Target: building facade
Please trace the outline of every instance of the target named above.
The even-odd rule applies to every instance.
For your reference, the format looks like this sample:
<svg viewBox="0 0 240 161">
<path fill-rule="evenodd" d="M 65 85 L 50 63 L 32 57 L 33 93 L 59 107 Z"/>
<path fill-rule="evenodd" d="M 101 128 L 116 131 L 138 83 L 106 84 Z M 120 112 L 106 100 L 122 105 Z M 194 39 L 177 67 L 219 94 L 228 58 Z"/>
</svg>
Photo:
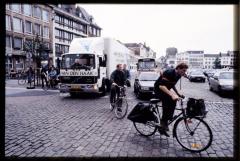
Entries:
<svg viewBox="0 0 240 161">
<path fill-rule="evenodd" d="M 205 69 L 213 69 L 213 68 L 215 64 L 214 63 L 216 59 L 219 55 L 220 54 L 204 54 L 204 60 L 203 65 Z"/>
<path fill-rule="evenodd" d="M 6 24 L 5 28 L 6 30 L 6 44 L 5 53 L 6 57 L 5 61 L 6 67 L 6 71 L 14 70 L 16 72 L 24 70 L 27 66 L 31 65 L 36 66 L 33 61 L 33 57 L 32 52 L 30 56 L 26 56 L 26 52 L 24 52 L 24 43 L 32 43 L 37 34 L 40 40 L 44 43 L 48 50 L 45 52 L 49 52 L 44 55 L 51 55 L 52 34 L 52 27 L 53 25 L 51 19 L 52 15 L 52 8 L 46 5 L 32 4 L 6 4 L 5 20 Z M 44 59 L 49 59 L 48 57 Z"/>
<path fill-rule="evenodd" d="M 184 62 L 188 64 L 189 66 L 189 68 L 202 68 L 200 69 L 204 68 L 204 51 L 184 51 L 186 52 L 177 53 L 176 58 L 177 64 L 181 62 Z"/>
<path fill-rule="evenodd" d="M 40 4 L 12 4 L 6 4 L 6 10 L 5 15 L 6 27 L 5 25 L 6 33 L 6 43 L 5 54 L 6 58 L 5 60 L 6 70 L 8 73 L 11 69 L 16 72 L 24 70 L 32 64 L 35 69 L 36 63 L 34 59 L 34 55 L 41 55 L 41 63 L 48 63 L 55 66 L 57 65 L 57 58 L 60 58 L 63 53 L 67 53 L 71 42 L 73 38 L 80 37 L 97 37 L 101 36 L 101 29 L 94 21 L 93 16 L 89 15 L 82 7 L 77 6 L 73 4 L 64 5 Z M 40 52 L 32 53 L 27 53 L 24 49 L 26 45 L 34 42 L 37 36 L 47 49 Z"/>
<path fill-rule="evenodd" d="M 146 46 L 145 44 L 139 43 L 124 43 L 125 46 L 130 49 L 133 50 L 135 55 L 140 57 L 141 58 L 156 58 L 156 52 L 154 52 L 151 48 Z"/>
</svg>

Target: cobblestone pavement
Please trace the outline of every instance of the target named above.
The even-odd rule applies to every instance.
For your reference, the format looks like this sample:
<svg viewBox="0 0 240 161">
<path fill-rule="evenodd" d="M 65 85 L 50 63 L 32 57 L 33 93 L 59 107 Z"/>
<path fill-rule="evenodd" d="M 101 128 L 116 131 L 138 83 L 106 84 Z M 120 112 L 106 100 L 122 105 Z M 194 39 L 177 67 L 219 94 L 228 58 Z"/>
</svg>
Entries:
<svg viewBox="0 0 240 161">
<path fill-rule="evenodd" d="M 224 102 L 218 101 L 213 102 L 209 101 L 206 104 L 208 110 L 208 114 L 206 120 L 213 132 L 213 140 L 212 144 L 206 151 L 199 153 L 192 153 L 183 149 L 172 136 L 168 138 L 159 135 L 159 133 L 149 137 L 143 137 L 136 131 L 131 121 L 126 118 L 119 120 L 114 117 L 114 113 L 109 111 L 109 100 L 108 96 L 102 97 L 85 97 L 81 98 L 59 97 L 58 91 L 45 91 L 36 89 L 34 90 L 24 90 L 20 92 L 7 92 L 5 112 L 5 156 L 38 157 L 57 157 L 61 156 L 78 157 L 126 157 L 124 156 L 133 157 L 233 157 L 233 144 L 234 140 L 233 135 L 233 101 L 227 101 Z M 132 89 L 128 91 L 129 112 L 138 101 L 133 94 Z M 170 134 L 172 131 L 172 126 L 170 126 Z M 11 89 L 6 87 L 7 91 Z"/>
</svg>

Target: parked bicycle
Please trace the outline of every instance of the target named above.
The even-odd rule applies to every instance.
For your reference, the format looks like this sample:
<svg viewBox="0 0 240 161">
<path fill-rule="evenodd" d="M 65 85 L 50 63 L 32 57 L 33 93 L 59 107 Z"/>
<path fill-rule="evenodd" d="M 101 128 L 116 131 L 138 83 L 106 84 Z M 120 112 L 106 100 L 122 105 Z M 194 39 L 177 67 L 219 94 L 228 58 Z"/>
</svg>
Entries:
<svg viewBox="0 0 240 161">
<path fill-rule="evenodd" d="M 111 106 L 111 111 L 115 110 L 114 111 L 115 115 L 118 119 L 121 119 L 125 117 L 127 113 L 128 109 L 128 103 L 126 97 L 126 87 L 124 86 L 120 86 L 116 85 L 118 86 L 120 90 L 118 98 L 116 95 L 117 98 L 114 99 L 114 106 Z"/>
<path fill-rule="evenodd" d="M 19 85 L 23 85 L 27 83 L 28 79 L 27 74 L 28 73 L 23 72 L 19 73 L 18 78 L 18 83 Z"/>
<path fill-rule="evenodd" d="M 49 75 L 47 79 L 47 85 L 46 83 L 42 89 L 45 90 L 54 89 L 58 89 L 58 84 L 59 82 L 58 77 L 55 79 L 50 79 Z"/>
<path fill-rule="evenodd" d="M 175 115 L 171 121 L 167 124 L 170 125 L 176 120 L 173 127 L 173 137 L 175 137 L 178 143 L 184 148 L 190 151 L 195 152 L 200 152 L 205 150 L 211 145 L 213 137 L 212 132 L 208 124 L 203 120 L 205 117 L 207 112 L 206 112 L 201 116 L 191 116 L 186 112 L 187 110 L 183 106 L 183 98 L 181 98 L 180 101 L 180 108 L 176 108 L 176 110 L 182 111 L 177 115 Z M 139 133 L 144 136 L 150 136 L 154 134 L 157 130 L 161 133 L 160 121 L 161 117 L 161 113 L 159 111 L 159 107 L 163 107 L 158 104 L 161 101 L 158 99 L 151 99 L 149 103 L 150 106 L 150 110 L 153 114 L 154 118 L 152 120 L 154 121 L 139 122 L 135 122 L 133 121 L 134 126 Z"/>
</svg>

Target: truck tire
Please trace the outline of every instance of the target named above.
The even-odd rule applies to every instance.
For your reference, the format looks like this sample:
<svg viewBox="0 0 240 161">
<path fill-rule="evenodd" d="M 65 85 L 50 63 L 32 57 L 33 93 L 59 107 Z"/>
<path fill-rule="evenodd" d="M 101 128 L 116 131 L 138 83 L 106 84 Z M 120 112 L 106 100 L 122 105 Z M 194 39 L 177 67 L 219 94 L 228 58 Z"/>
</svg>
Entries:
<svg viewBox="0 0 240 161">
<path fill-rule="evenodd" d="M 101 93 L 102 91 L 101 96 L 105 96 L 106 95 L 107 87 L 106 82 L 107 81 L 103 80 L 102 85 L 100 88 Z"/>
</svg>

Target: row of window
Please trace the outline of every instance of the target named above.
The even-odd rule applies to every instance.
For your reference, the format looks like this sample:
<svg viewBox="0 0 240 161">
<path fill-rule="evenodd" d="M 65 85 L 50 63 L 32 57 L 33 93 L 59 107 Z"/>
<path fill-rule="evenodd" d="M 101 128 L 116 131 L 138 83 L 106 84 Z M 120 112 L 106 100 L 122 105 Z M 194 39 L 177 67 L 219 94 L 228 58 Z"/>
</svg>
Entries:
<svg viewBox="0 0 240 161">
<path fill-rule="evenodd" d="M 13 48 L 16 50 L 20 50 L 23 49 L 23 38 L 17 37 L 12 37 L 8 35 L 6 35 L 6 47 Z M 25 39 L 26 44 L 27 42 L 31 42 L 34 40 L 30 39 Z M 44 43 L 47 48 L 49 48 L 49 44 L 50 43 L 46 42 Z"/>
<path fill-rule="evenodd" d="M 59 57 L 64 53 L 67 53 L 69 50 L 69 46 L 65 45 L 57 44 L 55 44 L 55 48 L 56 56 Z"/>
<path fill-rule="evenodd" d="M 6 16 L 6 29 L 11 31 L 12 29 L 15 32 L 17 32 L 31 34 L 40 35 L 46 38 L 49 38 L 49 27 L 47 26 L 43 26 L 39 24 L 35 23 L 33 24 L 32 22 L 25 20 L 24 22 L 22 19 L 15 17 L 12 18 L 12 28 L 11 25 L 11 16 L 7 15 Z"/>
<path fill-rule="evenodd" d="M 62 42 L 66 42 L 70 43 L 73 39 L 73 38 L 82 37 L 84 37 L 73 33 L 58 29 L 55 29 L 55 37 L 58 41 Z"/>
<path fill-rule="evenodd" d="M 49 11 L 45 10 L 38 6 L 29 4 L 10 4 L 12 5 L 6 4 L 6 9 L 10 10 L 14 12 L 21 13 L 27 16 L 32 16 L 36 18 L 42 19 L 44 21 L 49 22 Z"/>
<path fill-rule="evenodd" d="M 65 26 L 72 30 L 74 30 L 74 29 L 78 31 L 81 31 L 86 34 L 87 26 L 79 23 L 75 21 L 62 16 L 56 15 L 55 18 L 55 22 L 61 26 L 65 27 Z"/>
</svg>

